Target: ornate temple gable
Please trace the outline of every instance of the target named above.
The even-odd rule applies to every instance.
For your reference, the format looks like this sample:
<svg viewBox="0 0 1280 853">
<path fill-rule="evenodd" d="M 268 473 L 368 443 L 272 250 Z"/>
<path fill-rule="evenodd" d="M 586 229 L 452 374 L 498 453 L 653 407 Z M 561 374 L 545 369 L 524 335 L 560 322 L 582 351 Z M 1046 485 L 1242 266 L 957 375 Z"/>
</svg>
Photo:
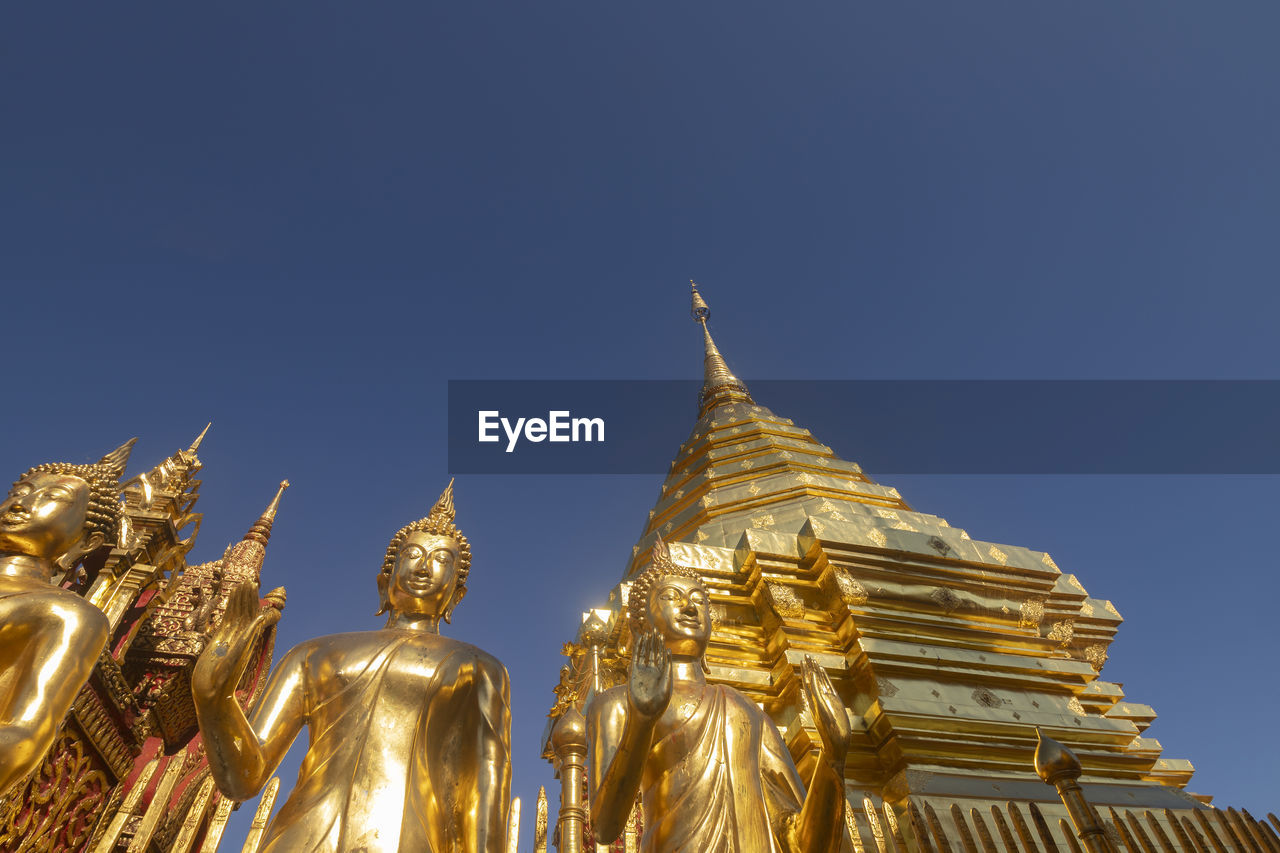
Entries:
<svg viewBox="0 0 1280 853">
<path fill-rule="evenodd" d="M 227 605 L 229 594 L 239 583 L 259 581 L 272 526 L 282 494 L 287 487 L 286 481 L 263 513 L 240 541 L 228 546 L 221 560 L 186 568 L 172 591 L 156 604 L 138 630 L 126 668 L 134 677 L 139 705 L 152 709 L 164 738 L 171 746 L 188 741 L 196 731 L 195 709 L 191 697 L 190 672 Z M 260 664 L 271 659 L 274 633 L 268 631 L 254 657 Z M 255 685 L 246 698 L 256 696 L 266 673 L 249 673 Z M 265 602 L 283 608 L 283 589 L 269 594 Z"/>
<path fill-rule="evenodd" d="M 112 829 L 122 841 L 144 835 L 159 849 L 219 834 L 229 812 L 221 795 L 212 789 L 202 741 L 198 733 L 191 694 L 190 672 L 227 606 L 228 595 L 237 583 L 259 581 L 274 520 L 287 481 L 241 540 L 227 547 L 221 560 L 186 567 L 166 595 L 147 611 L 147 616 L 137 628 L 123 666 L 140 704 L 155 722 L 156 731 L 174 757 L 138 762 L 160 782 L 148 788 L 134 803 L 133 816 Z M 263 690 L 273 655 L 275 632 L 274 625 L 259 639 L 237 697 L 247 708 Z M 284 608 L 284 589 L 276 589 L 262 599 L 262 607 Z"/>
<path fill-rule="evenodd" d="M 271 528 L 282 495 L 287 486 L 285 481 L 267 508 L 241 540 L 229 546 L 220 560 L 188 567 L 176 584 L 173 592 L 157 605 L 153 616 L 141 630 L 136 641 L 137 648 L 158 655 L 172 655 L 194 659 L 203 649 L 204 639 L 225 609 L 230 591 L 243 582 L 259 583 Z"/>
<path fill-rule="evenodd" d="M 125 515 L 119 545 L 112 550 L 102 568 L 91 581 L 86 597 L 106 613 L 113 631 L 109 649 L 116 661 L 122 661 L 141 627 L 155 610 L 172 594 L 186 567 L 184 558 L 193 546 L 201 524 L 201 514 L 194 511 L 201 483 L 195 476 L 202 468 L 197 452 L 207 429 L 188 448 L 177 452 L 149 471 L 123 484 Z"/>
</svg>

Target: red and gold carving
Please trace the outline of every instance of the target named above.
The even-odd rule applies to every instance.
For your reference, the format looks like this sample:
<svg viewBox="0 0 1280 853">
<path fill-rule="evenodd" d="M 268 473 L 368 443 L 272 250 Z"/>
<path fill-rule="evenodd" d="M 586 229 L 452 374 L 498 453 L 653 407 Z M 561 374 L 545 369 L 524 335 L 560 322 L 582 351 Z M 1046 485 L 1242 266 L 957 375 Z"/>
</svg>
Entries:
<svg viewBox="0 0 1280 853">
<path fill-rule="evenodd" d="M 88 840 L 112 792 L 112 783 L 107 769 L 88 746 L 82 733 L 72 724 L 59 738 L 41 766 L 0 809 L 0 849 L 14 853 L 40 853 L 57 850 L 77 850 Z"/>
</svg>

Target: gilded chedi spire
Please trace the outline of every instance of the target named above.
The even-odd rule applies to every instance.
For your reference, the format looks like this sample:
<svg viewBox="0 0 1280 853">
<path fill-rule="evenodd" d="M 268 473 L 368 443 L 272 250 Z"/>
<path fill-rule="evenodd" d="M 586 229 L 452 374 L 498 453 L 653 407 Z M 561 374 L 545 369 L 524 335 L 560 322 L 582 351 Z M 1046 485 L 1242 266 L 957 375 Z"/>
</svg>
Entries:
<svg viewBox="0 0 1280 853">
<path fill-rule="evenodd" d="M 257 542 L 265 546 L 269 540 L 272 527 L 283 494 L 290 484 L 288 480 L 282 480 L 275 496 L 259 518 L 245 535 L 244 540 Z"/>
<path fill-rule="evenodd" d="M 283 480 L 275 495 L 267 507 L 246 533 L 241 541 L 229 546 L 223 558 L 223 572 L 228 581 L 227 588 L 233 588 L 238 583 L 244 581 L 258 581 L 265 556 L 265 547 L 269 541 L 272 527 L 282 495 L 289 485 L 289 481 Z"/>
<path fill-rule="evenodd" d="M 701 324 L 704 335 L 704 384 L 699 397 L 699 417 L 721 404 L 735 402 L 754 403 L 745 384 L 733 374 L 712 339 L 707 324 L 710 313 L 709 306 L 698 290 L 696 283 L 690 280 L 692 291 L 692 303 L 691 314 L 694 320 Z"/>
</svg>

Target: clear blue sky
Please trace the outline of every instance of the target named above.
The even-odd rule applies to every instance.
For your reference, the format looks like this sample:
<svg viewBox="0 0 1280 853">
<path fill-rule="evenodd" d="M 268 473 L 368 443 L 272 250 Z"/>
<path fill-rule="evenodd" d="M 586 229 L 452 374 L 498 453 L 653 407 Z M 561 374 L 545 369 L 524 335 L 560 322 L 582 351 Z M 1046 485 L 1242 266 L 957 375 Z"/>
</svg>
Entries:
<svg viewBox="0 0 1280 853">
<path fill-rule="evenodd" d="M 318 634 L 377 627 L 374 577 L 389 535 L 426 511 L 446 481 L 444 392 L 448 378 L 696 378 L 701 344 L 687 314 L 686 279 L 703 282 L 720 346 L 743 378 L 1278 378 L 1280 130 L 1276 5 L 941 3 L 450 4 L 317 2 L 289 7 L 233 3 L 212 8 L 18 5 L 5 15 L 0 88 L 0 263 L 9 357 L 1 463 L 14 474 L 44 459 L 88 460 L 136 434 L 135 471 L 184 445 L 210 419 L 198 559 L 212 559 L 254 519 L 282 476 L 292 479 L 270 548 L 265 583 L 289 588 L 281 646 Z M 1280 809 L 1280 784 L 1256 768 L 1274 762 L 1276 549 L 1277 477 L 885 477 L 910 502 L 984 539 L 1041 548 L 1127 617 L 1103 675 L 1162 715 L 1148 733 L 1200 768 L 1190 788 L 1259 814 Z M 492 650 L 513 673 L 515 793 L 524 797 L 528 845 L 536 787 L 551 780 L 537 746 L 565 638 L 619 575 L 658 490 L 659 477 L 465 477 L 456 484 L 459 521 L 475 547 L 472 589 L 449 633 Z M 860 458 L 849 436 L 821 434 L 842 457 Z M 226 845 L 236 850 L 250 816 L 242 809 Z"/>
</svg>

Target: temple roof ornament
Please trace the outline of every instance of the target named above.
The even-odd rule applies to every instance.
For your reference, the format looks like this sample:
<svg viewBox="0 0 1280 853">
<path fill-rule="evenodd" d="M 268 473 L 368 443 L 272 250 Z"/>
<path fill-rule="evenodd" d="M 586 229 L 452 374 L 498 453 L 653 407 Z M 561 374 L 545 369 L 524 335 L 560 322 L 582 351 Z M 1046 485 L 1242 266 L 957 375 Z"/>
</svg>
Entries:
<svg viewBox="0 0 1280 853">
<path fill-rule="evenodd" d="M 1045 736 L 1041 728 L 1036 726 L 1037 744 L 1033 758 L 1033 762 L 1036 773 L 1045 782 L 1051 784 L 1060 778 L 1076 779 L 1082 774 L 1082 764 L 1072 751 L 1056 740 Z"/>
<path fill-rule="evenodd" d="M 711 337 L 707 324 L 710 314 L 709 306 L 699 292 L 696 284 L 691 278 L 692 298 L 691 315 L 696 322 L 700 323 L 704 334 L 704 384 L 699 396 L 699 418 L 721 404 L 737 402 L 754 403 L 746 385 L 732 373 Z"/>
<path fill-rule="evenodd" d="M 212 425 L 209 421 L 206 426 L 198 436 L 194 439 L 192 443 L 186 451 L 187 455 L 194 456 L 198 450 L 208 432 Z"/>
<path fill-rule="evenodd" d="M 171 492 L 175 496 L 185 493 L 193 478 L 203 467 L 198 457 L 198 451 L 212 425 L 210 421 L 185 450 L 180 449 L 146 472 L 137 475 L 121 484 L 122 493 L 137 485 L 141 490 L 138 498 L 143 508 L 150 509 L 160 490 Z"/>
</svg>

